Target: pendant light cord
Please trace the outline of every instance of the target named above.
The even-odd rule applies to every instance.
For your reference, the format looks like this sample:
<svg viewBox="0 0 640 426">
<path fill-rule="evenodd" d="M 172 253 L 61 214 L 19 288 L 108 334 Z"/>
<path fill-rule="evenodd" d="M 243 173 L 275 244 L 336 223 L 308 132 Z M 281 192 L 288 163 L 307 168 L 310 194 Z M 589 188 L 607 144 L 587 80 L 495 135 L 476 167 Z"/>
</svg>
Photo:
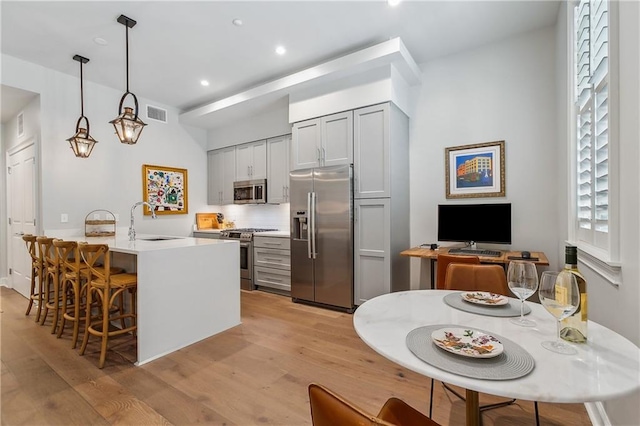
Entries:
<svg viewBox="0 0 640 426">
<path fill-rule="evenodd" d="M 128 25 L 125 25 L 126 31 L 126 92 L 129 93 L 129 49 L 128 36 L 128 32 L 129 28 Z"/>
<path fill-rule="evenodd" d="M 84 117 L 84 112 L 83 93 L 83 63 L 81 59 L 80 62 L 80 77 L 81 97 L 81 117 Z"/>
</svg>

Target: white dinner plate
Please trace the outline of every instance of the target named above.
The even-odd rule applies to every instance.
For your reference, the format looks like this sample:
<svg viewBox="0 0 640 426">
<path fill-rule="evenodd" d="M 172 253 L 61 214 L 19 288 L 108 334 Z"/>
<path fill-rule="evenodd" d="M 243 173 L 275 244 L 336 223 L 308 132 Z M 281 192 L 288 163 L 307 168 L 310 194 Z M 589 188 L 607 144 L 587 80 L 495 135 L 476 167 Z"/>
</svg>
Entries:
<svg viewBox="0 0 640 426">
<path fill-rule="evenodd" d="M 433 342 L 439 347 L 454 354 L 474 358 L 490 358 L 498 356 L 503 352 L 504 348 L 501 342 L 493 336 L 470 328 L 443 328 L 434 331 L 431 335 Z"/>
<path fill-rule="evenodd" d="M 507 304 L 509 302 L 506 296 L 494 293 L 488 292 L 478 291 L 473 292 L 465 292 L 461 294 L 462 299 L 468 302 L 480 305 L 489 306 L 499 306 Z"/>
</svg>

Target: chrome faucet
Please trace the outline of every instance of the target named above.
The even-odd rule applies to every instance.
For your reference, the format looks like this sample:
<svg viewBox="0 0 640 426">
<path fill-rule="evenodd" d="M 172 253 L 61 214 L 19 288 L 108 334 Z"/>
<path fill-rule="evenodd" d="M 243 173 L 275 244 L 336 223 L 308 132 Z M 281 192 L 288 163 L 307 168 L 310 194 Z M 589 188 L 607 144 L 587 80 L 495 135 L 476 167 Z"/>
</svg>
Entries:
<svg viewBox="0 0 640 426">
<path fill-rule="evenodd" d="M 136 237 L 136 233 L 134 227 L 134 211 L 136 207 L 143 204 L 148 206 L 151 211 L 152 217 L 154 220 L 157 217 L 155 211 L 156 206 L 145 201 L 141 201 L 134 204 L 131 209 L 130 221 L 130 225 L 128 233 L 129 239 L 130 241 L 134 241 Z"/>
</svg>

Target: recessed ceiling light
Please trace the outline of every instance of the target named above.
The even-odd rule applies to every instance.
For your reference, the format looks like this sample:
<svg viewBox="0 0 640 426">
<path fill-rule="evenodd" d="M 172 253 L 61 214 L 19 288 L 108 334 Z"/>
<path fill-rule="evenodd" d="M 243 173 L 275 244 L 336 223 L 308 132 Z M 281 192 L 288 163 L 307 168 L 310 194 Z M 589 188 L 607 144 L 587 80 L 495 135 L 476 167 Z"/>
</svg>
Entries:
<svg viewBox="0 0 640 426">
<path fill-rule="evenodd" d="M 97 44 L 103 46 L 104 46 L 108 45 L 108 41 L 103 38 L 99 37 L 96 37 L 92 40 Z"/>
<path fill-rule="evenodd" d="M 275 50 L 275 52 L 279 55 L 284 55 L 286 53 L 286 49 L 282 46 L 277 46 Z"/>
<path fill-rule="evenodd" d="M 398 5 L 401 1 L 402 0 L 387 0 L 389 6 L 394 7 Z"/>
<path fill-rule="evenodd" d="M 243 25 L 243 21 L 240 19 L 237 18 L 232 20 L 232 24 L 238 27 L 242 26 Z"/>
<path fill-rule="evenodd" d="M 205 86 L 209 86 L 210 83 L 206 80 L 201 80 L 200 83 L 201 85 L 207 87 Z"/>
</svg>

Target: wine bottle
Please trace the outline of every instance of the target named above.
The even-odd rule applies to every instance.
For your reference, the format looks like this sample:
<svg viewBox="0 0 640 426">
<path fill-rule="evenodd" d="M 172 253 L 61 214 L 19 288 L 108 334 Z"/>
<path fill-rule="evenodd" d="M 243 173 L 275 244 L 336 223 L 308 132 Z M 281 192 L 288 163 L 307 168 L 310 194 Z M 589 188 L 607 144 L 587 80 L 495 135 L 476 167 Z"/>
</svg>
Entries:
<svg viewBox="0 0 640 426">
<path fill-rule="evenodd" d="M 587 315 L 588 311 L 587 298 L 586 281 L 583 275 L 579 272 L 577 264 L 577 247 L 573 246 L 566 246 L 565 251 L 565 266 L 563 271 L 574 275 L 577 282 L 580 294 L 580 305 L 574 314 L 562 320 L 561 325 L 560 337 L 565 340 L 574 343 L 586 343 L 587 339 Z"/>
</svg>

